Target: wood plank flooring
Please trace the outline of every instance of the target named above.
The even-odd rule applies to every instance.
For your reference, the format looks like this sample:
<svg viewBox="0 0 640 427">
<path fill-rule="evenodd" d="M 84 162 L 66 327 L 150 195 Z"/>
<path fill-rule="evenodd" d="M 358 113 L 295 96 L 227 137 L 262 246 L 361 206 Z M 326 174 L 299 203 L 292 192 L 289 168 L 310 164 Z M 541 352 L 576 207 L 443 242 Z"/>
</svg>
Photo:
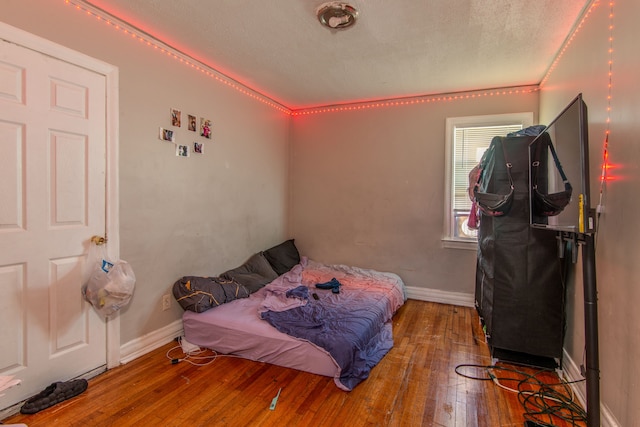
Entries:
<svg viewBox="0 0 640 427">
<path fill-rule="evenodd" d="M 206 366 L 196 366 L 184 361 L 174 364 L 165 355 L 177 343 L 172 343 L 90 380 L 88 390 L 80 395 L 33 415 L 14 415 L 3 423 L 25 423 L 30 427 L 55 426 L 306 426 L 400 426 L 493 427 L 523 427 L 525 418 L 523 407 L 515 393 L 503 389 L 489 380 L 470 379 L 465 376 L 488 378 L 485 369 L 468 366 L 459 367 L 460 375 L 455 371 L 458 365 L 491 365 L 491 359 L 475 309 L 410 300 L 394 316 L 394 347 L 372 371 L 369 378 L 350 392 L 339 391 L 332 379 L 263 363 L 228 357 L 219 357 Z M 516 389 L 521 375 L 507 371 L 493 371 L 503 385 Z M 539 420 L 559 427 L 583 425 L 545 416 Z M 546 372 L 537 376 L 547 383 L 558 382 L 555 372 Z M 268 409 L 279 388 L 283 388 L 274 411 Z M 182 358 L 182 351 L 178 348 L 171 351 L 171 357 Z M 505 365 L 532 374 L 534 369 Z"/>
</svg>

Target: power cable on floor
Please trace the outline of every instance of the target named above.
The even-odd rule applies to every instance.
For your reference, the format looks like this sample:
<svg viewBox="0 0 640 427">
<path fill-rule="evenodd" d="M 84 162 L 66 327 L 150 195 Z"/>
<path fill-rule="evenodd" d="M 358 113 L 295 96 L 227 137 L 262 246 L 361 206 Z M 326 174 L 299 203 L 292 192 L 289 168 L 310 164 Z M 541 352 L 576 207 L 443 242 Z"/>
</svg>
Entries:
<svg viewBox="0 0 640 427">
<path fill-rule="evenodd" d="M 455 367 L 455 372 L 459 375 L 469 379 L 487 381 L 491 381 L 497 386 L 507 391 L 518 394 L 518 400 L 523 406 L 525 419 L 534 422 L 541 427 L 556 427 L 554 420 L 562 420 L 573 426 L 583 425 L 586 420 L 586 412 L 575 400 L 575 396 L 571 388 L 571 384 L 585 381 L 583 380 L 569 382 L 561 379 L 556 383 L 545 383 L 536 376 L 541 373 L 549 373 L 549 370 L 541 370 L 531 375 L 514 368 L 492 365 L 461 364 Z M 481 376 L 464 373 L 464 369 L 479 369 L 485 374 Z M 498 372 L 502 372 L 514 374 L 521 378 L 499 377 Z M 509 382 L 517 382 L 517 388 L 505 386 Z"/>
</svg>

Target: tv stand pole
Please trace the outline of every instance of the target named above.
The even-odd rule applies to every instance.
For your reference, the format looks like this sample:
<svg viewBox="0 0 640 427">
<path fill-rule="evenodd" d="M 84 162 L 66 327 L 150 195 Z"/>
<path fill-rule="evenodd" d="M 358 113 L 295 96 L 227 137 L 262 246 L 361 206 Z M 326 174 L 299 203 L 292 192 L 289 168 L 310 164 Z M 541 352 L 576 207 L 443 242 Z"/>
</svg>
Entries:
<svg viewBox="0 0 640 427">
<path fill-rule="evenodd" d="M 595 271 L 595 243 L 593 234 L 585 234 L 582 250 L 584 301 L 585 331 L 586 363 L 586 385 L 587 427 L 600 427 L 600 403 L 599 380 L 598 329 L 597 302 L 596 269 Z"/>
</svg>

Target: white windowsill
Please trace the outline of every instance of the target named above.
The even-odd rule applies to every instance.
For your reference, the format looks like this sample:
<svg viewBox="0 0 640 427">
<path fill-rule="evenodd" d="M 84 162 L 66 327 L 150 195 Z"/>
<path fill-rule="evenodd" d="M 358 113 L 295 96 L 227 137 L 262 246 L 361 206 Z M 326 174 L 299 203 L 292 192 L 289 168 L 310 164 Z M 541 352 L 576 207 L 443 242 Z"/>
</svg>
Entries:
<svg viewBox="0 0 640 427">
<path fill-rule="evenodd" d="M 470 250 L 477 251 L 477 241 L 473 241 L 457 239 L 449 238 L 443 238 L 442 243 L 444 248 Z"/>
</svg>

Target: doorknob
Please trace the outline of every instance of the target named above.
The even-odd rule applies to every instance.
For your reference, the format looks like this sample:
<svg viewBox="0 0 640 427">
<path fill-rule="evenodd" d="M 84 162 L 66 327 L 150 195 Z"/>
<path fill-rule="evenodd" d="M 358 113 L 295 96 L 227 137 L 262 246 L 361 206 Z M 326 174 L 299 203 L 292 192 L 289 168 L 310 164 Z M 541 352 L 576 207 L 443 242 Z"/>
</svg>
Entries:
<svg viewBox="0 0 640 427">
<path fill-rule="evenodd" d="M 98 246 L 105 244 L 106 244 L 107 240 L 106 237 L 94 235 L 94 236 L 91 237 L 91 242 Z"/>
</svg>

